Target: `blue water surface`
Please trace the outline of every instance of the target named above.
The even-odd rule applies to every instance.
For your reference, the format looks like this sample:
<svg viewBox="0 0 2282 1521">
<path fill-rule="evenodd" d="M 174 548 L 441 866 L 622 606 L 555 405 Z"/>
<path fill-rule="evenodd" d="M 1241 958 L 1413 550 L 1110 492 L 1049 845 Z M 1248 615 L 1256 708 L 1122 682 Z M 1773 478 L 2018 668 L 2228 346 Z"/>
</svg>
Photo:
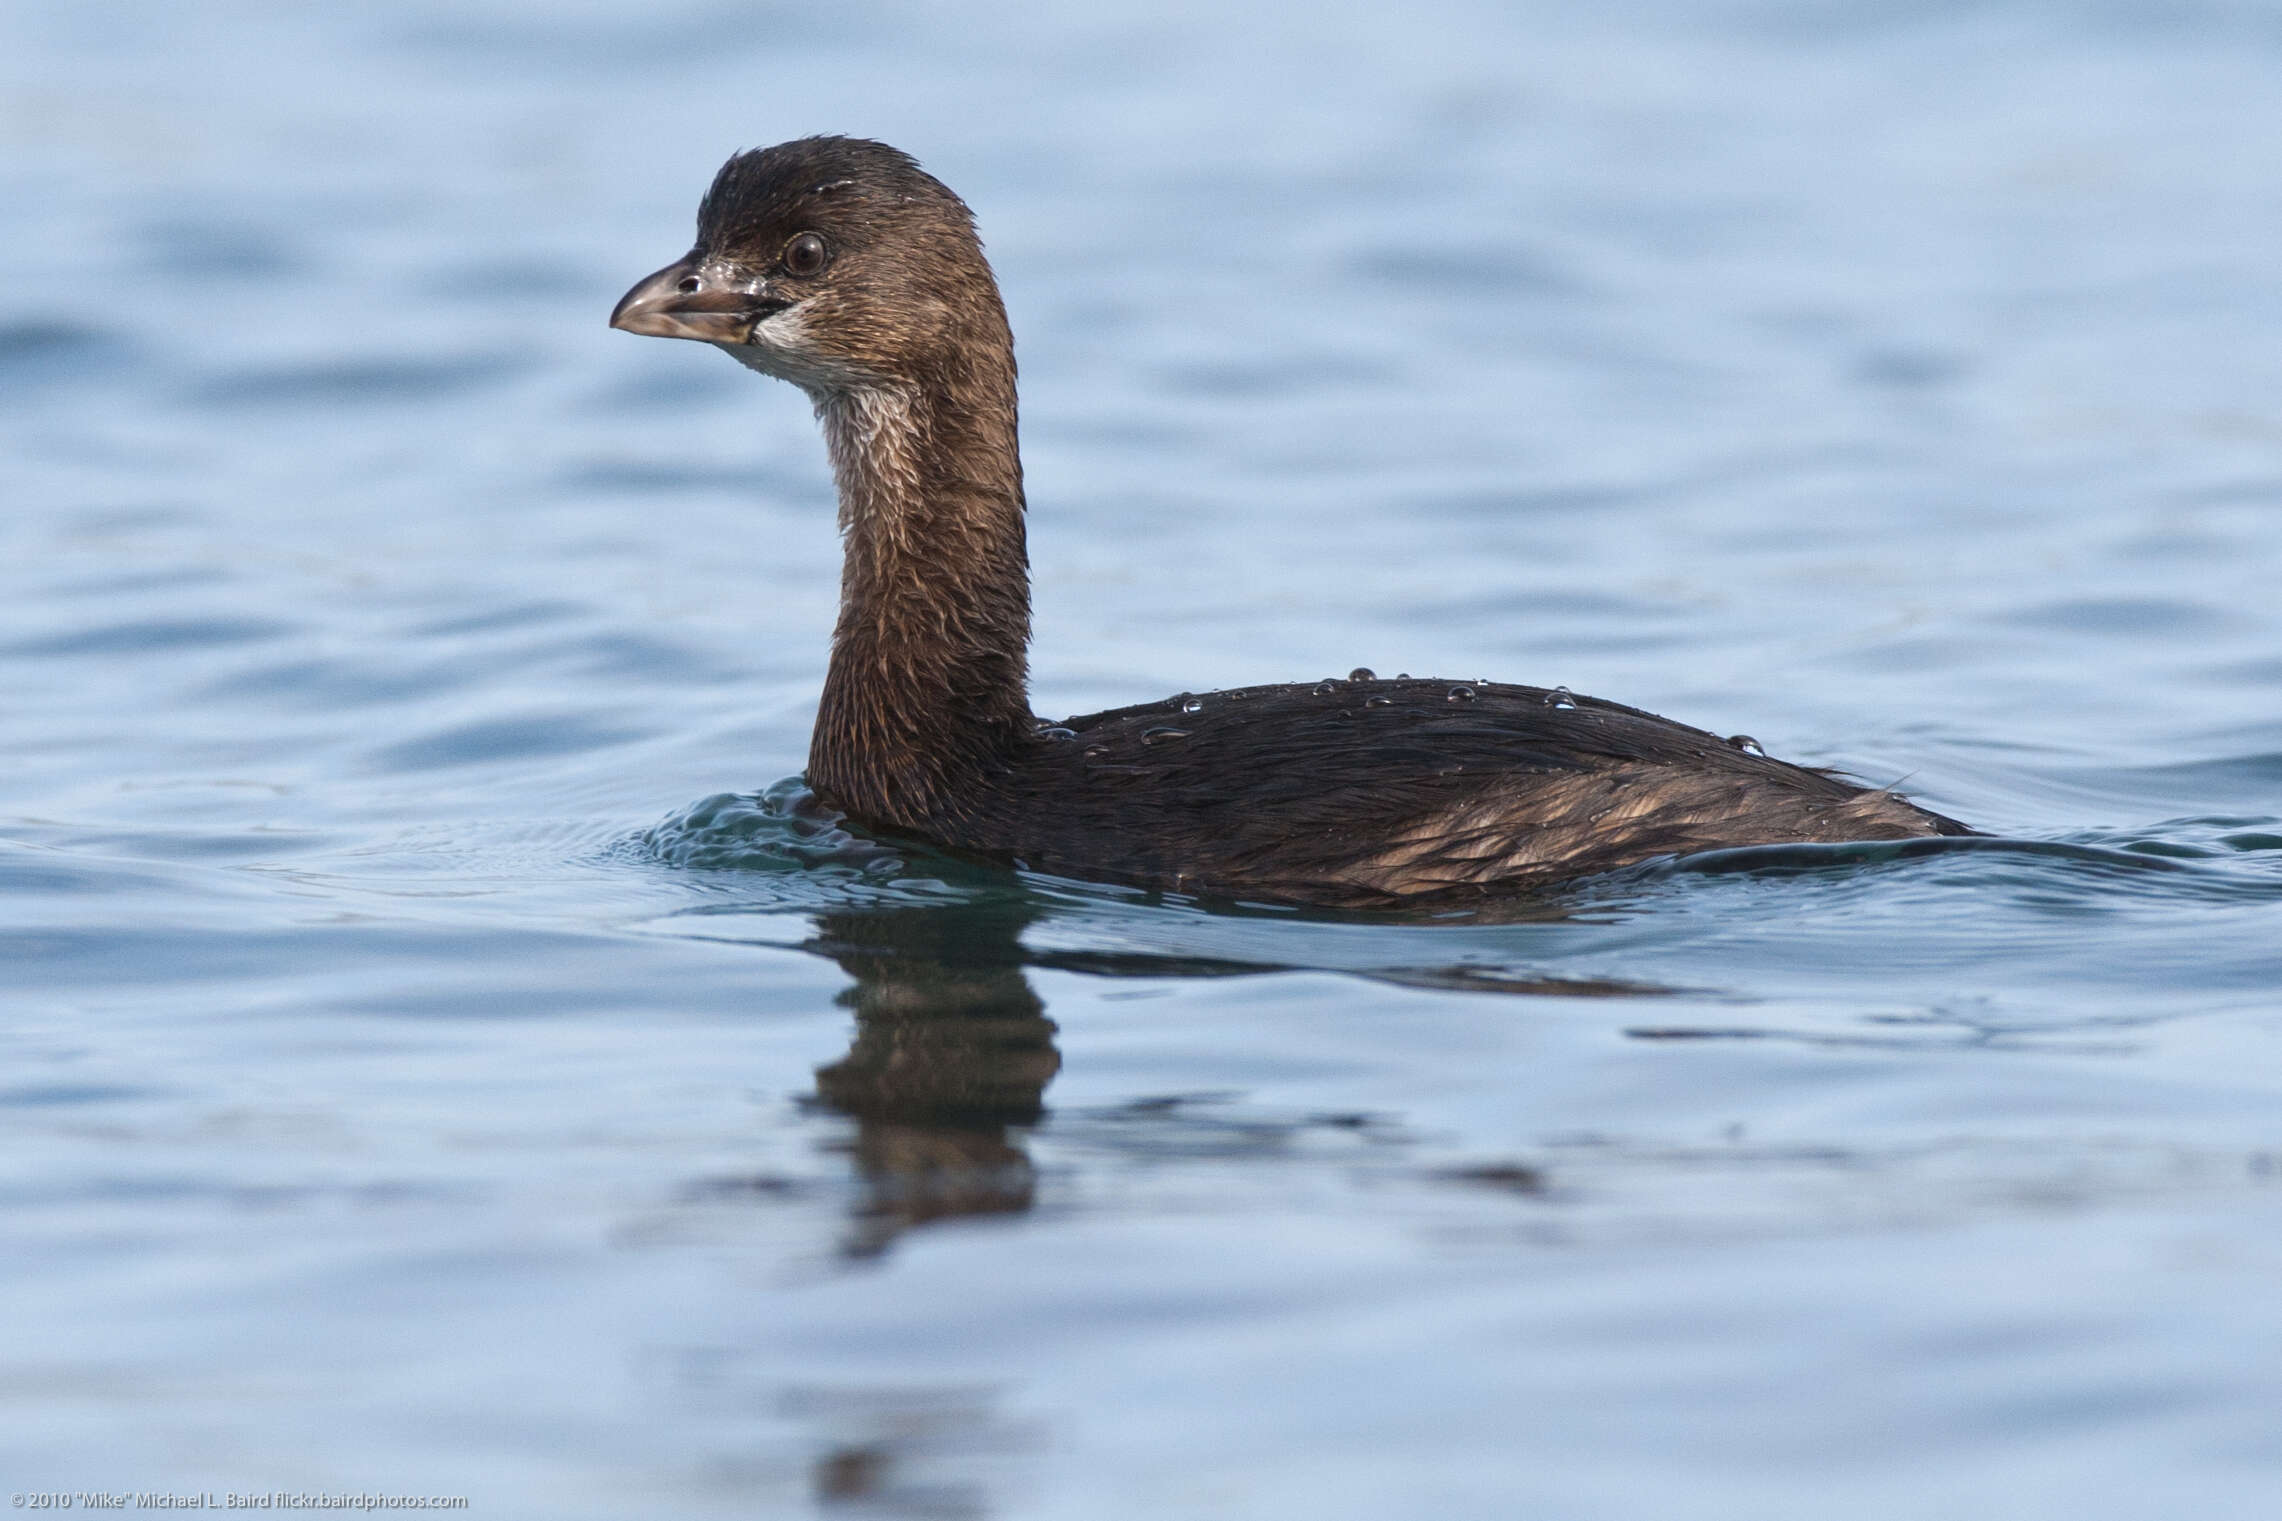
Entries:
<svg viewBox="0 0 2282 1521">
<path fill-rule="evenodd" d="M 2282 1507 L 2282 220 L 2282 24 L 2266 5 L 2088 0 L 1108 7 L 692 4 L 63 5 L 0 10 L 0 1137 L 0 1468 L 13 1492 L 456 1496 L 487 1518 L 858 1514 L 903 1517 L 2170 1518 Z M 696 197 L 726 152 L 819 130 L 874 134 L 911 150 L 974 204 L 1020 335 L 1042 713 L 1372 668 L 1570 685 L 1901 787 L 1999 837 L 1945 845 L 1738 851 L 1635 870 L 1522 913 L 1413 922 L 1201 903 L 995 871 L 862 840 L 798 786 L 838 583 L 829 478 L 804 402 L 702 349 L 606 331 L 619 292 L 684 249 Z"/>
</svg>

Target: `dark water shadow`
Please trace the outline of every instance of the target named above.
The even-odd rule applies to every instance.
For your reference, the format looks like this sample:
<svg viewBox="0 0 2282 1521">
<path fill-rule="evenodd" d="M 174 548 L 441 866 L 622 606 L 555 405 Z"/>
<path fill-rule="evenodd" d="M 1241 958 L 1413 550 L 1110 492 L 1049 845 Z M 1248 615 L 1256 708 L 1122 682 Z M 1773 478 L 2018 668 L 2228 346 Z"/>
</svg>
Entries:
<svg viewBox="0 0 2282 1521">
<path fill-rule="evenodd" d="M 1996 906 L 2032 888 L 2106 902 L 2269 903 L 2282 899 L 2282 875 L 2274 871 L 2274 856 L 2282 841 L 2270 817 L 2174 819 L 2157 830 L 2068 839 L 2025 839 L 1991 835 L 1864 842 L 1760 845 L 1706 851 L 1628 872 L 1635 880 L 1737 877 L 1772 879 L 1843 875 L 1857 878 L 1864 870 L 1910 863 L 1939 863 L 1954 870 L 1950 879 L 1961 888 L 1979 890 Z"/>
</svg>

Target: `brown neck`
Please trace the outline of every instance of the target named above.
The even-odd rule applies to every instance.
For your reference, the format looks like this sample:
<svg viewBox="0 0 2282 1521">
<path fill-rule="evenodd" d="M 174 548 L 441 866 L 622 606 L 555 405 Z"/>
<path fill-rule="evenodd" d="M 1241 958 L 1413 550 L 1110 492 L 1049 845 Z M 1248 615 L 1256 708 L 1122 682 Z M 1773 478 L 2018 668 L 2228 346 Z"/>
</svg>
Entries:
<svg viewBox="0 0 2282 1521">
<path fill-rule="evenodd" d="M 981 356 L 957 360 L 961 373 L 816 394 L 838 486 L 845 551 L 841 608 L 809 760 L 808 781 L 825 797 L 865 821 L 916 829 L 957 820 L 1031 731 L 1026 685 L 1029 600 L 1012 359 L 985 346 Z"/>
</svg>

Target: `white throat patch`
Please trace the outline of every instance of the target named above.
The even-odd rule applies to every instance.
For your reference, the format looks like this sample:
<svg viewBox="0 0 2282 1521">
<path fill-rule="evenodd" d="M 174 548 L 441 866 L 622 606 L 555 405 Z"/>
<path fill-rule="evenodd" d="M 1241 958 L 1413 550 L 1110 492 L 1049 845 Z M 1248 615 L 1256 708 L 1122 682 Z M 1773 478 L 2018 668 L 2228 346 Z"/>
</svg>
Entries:
<svg viewBox="0 0 2282 1521">
<path fill-rule="evenodd" d="M 747 343 L 715 345 L 750 369 L 800 386 L 812 393 L 875 384 L 878 378 L 865 369 L 819 349 L 805 316 L 805 302 L 763 319 L 755 325 Z"/>
</svg>

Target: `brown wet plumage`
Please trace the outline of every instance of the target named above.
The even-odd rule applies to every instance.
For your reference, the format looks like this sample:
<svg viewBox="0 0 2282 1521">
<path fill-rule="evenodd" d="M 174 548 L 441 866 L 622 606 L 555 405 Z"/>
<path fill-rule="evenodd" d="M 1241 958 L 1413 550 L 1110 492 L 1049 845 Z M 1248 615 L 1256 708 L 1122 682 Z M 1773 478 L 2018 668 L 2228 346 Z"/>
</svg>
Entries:
<svg viewBox="0 0 2282 1521">
<path fill-rule="evenodd" d="M 1029 604 L 1012 336 L 967 206 L 902 152 L 868 140 L 816 136 L 732 157 L 701 203 L 696 248 L 627 293 L 611 322 L 634 333 L 712 341 L 752 368 L 798 384 L 811 396 L 833 460 L 846 548 L 840 612 L 806 775 L 818 794 L 866 825 L 1056 873 L 1206 894 L 1333 905 L 1376 906 L 1523 891 L 1661 856 L 1744 844 L 1892 839 L 1973 832 L 1903 800 L 1619 704 L 1505 683 L 1375 679 L 1248 688 L 1045 723 L 1030 712 L 1025 685 Z"/>
</svg>

